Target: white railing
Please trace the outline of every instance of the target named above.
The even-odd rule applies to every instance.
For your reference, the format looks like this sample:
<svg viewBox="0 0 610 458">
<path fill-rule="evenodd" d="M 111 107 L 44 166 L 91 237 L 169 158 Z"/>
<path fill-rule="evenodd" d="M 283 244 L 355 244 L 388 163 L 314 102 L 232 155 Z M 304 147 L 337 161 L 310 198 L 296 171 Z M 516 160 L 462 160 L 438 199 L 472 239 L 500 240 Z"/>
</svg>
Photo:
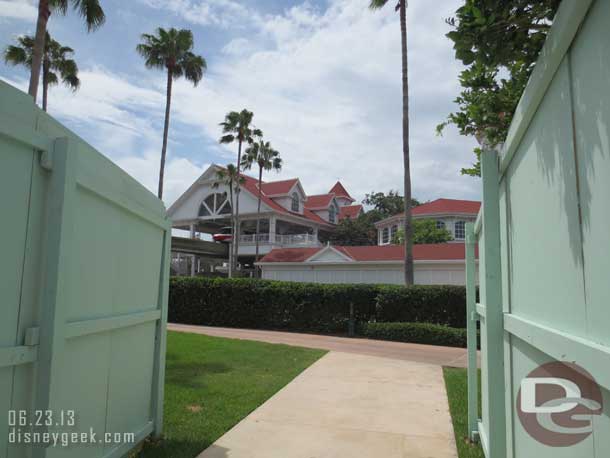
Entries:
<svg viewBox="0 0 610 458">
<path fill-rule="evenodd" d="M 284 246 L 318 246 L 320 243 L 315 235 L 309 234 L 275 235 L 275 241 L 270 243 L 270 238 L 268 233 L 258 235 L 259 244 L 268 244 Z M 256 243 L 257 236 L 254 234 L 245 234 L 240 236 L 240 244 L 248 245 Z"/>
</svg>

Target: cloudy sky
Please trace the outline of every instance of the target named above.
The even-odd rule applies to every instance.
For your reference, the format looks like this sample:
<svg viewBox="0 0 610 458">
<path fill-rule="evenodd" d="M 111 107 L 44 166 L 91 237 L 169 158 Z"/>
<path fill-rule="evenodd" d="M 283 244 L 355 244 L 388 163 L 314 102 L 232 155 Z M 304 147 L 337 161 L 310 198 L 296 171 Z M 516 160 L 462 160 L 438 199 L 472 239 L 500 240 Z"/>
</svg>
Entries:
<svg viewBox="0 0 610 458">
<path fill-rule="evenodd" d="M 165 80 L 163 72 L 147 70 L 134 50 L 142 33 L 152 33 L 156 27 L 190 28 L 194 33 L 195 51 L 207 59 L 208 71 L 197 88 L 181 80 L 174 87 L 166 179 L 166 204 L 171 204 L 210 163 L 225 164 L 234 160 L 234 146 L 219 146 L 219 123 L 227 112 L 247 108 L 255 112 L 255 121 L 285 160 L 283 172 L 267 176 L 267 180 L 300 177 L 307 194 L 326 192 L 338 178 L 359 201 L 368 192 L 402 188 L 400 34 L 398 16 L 391 6 L 375 13 L 367 8 L 368 0 L 101 0 L 108 19 L 102 28 L 89 35 L 76 14 L 50 16 L 49 30 L 56 40 L 75 49 L 82 85 L 77 94 L 56 86 L 49 95 L 49 112 L 153 191 L 156 191 L 165 99 Z M 433 8 L 428 0 L 410 0 L 409 11 L 412 179 L 415 198 L 480 198 L 479 180 L 460 175 L 459 169 L 472 163 L 473 140 L 461 137 L 451 128 L 441 137 L 436 136 L 435 127 L 453 108 L 453 100 L 459 90 L 457 76 L 461 67 L 454 59 L 450 41 L 443 35 L 449 30 L 443 19 L 451 15 L 464 0 L 435 0 Z M 0 0 L 0 46 L 4 47 L 18 35 L 35 31 L 35 0 Z M 28 76 L 24 70 L 0 63 L 0 78 L 25 90 Z"/>
</svg>

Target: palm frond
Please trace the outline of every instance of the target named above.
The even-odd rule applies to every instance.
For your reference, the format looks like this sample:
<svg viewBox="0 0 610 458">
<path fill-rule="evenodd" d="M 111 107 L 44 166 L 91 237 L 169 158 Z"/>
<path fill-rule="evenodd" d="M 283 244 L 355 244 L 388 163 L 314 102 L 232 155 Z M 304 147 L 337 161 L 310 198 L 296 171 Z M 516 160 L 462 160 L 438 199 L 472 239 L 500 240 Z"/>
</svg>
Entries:
<svg viewBox="0 0 610 458">
<path fill-rule="evenodd" d="M 369 6 L 370 9 L 375 10 L 382 8 L 388 3 L 388 0 L 371 0 Z"/>
<path fill-rule="evenodd" d="M 24 48 L 18 46 L 10 45 L 5 49 L 4 55 L 4 59 L 5 63 L 13 65 L 24 65 L 27 67 L 31 67 L 31 52 L 29 55 Z"/>
<path fill-rule="evenodd" d="M 85 21 L 89 32 L 95 30 L 105 23 L 105 14 L 102 8 L 99 0 L 72 0 L 73 7 Z"/>
</svg>

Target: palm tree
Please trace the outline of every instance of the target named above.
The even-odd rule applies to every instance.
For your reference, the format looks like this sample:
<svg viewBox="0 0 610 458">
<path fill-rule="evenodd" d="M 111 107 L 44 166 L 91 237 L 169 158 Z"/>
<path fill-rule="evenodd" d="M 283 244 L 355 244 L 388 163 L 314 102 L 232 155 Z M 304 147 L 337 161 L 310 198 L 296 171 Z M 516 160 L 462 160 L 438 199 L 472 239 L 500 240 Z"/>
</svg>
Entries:
<svg viewBox="0 0 610 458">
<path fill-rule="evenodd" d="M 101 26 L 105 20 L 105 14 L 100 4 L 99 0 L 39 0 L 38 5 L 38 16 L 32 56 L 31 72 L 28 92 L 36 101 L 43 58 L 47 33 L 47 26 L 48 20 L 52 12 L 58 11 L 60 14 L 65 15 L 70 4 L 73 8 L 85 21 L 89 33 Z"/>
<path fill-rule="evenodd" d="M 245 180 L 239 174 L 234 164 L 228 164 L 225 169 L 218 170 L 216 176 L 219 181 L 211 185 L 215 188 L 218 188 L 221 184 L 229 187 L 229 199 L 232 231 L 233 239 L 232 243 L 235 243 L 235 230 L 234 207 L 234 189 Z M 232 255 L 231 250 L 229 250 L 229 268 L 228 275 L 230 279 L 235 269 L 235 262 L 236 258 Z"/>
<path fill-rule="evenodd" d="M 254 137 L 262 137 L 262 133 L 259 129 L 251 128 L 251 125 L 254 113 L 244 109 L 240 112 L 232 111 L 225 116 L 225 120 L 221 124 L 223 135 L 219 141 L 222 145 L 238 141 L 238 146 L 236 168 L 238 175 L 240 174 L 242 154 L 242 146 L 245 141 L 248 145 L 254 143 Z M 240 184 L 238 181 L 236 189 L 235 228 L 233 235 L 233 242 L 234 258 L 237 259 L 239 246 L 240 225 L 239 218 L 239 204 Z"/>
<path fill-rule="evenodd" d="M 257 210 L 256 233 L 256 242 L 255 261 L 259 260 L 259 240 L 260 218 L 262 191 L 262 178 L 264 170 L 269 171 L 274 170 L 280 172 L 282 165 L 282 160 L 279 156 L 280 153 L 272 148 L 270 142 L 264 142 L 261 138 L 258 142 L 254 143 L 246 149 L 245 154 L 242 160 L 245 169 L 249 169 L 255 164 L 259 166 L 258 187 L 258 201 Z"/>
<path fill-rule="evenodd" d="M 145 60 L 145 64 L 147 68 L 167 69 L 166 104 L 163 139 L 158 188 L 158 196 L 161 200 L 163 193 L 163 184 L 169 125 L 172 88 L 173 80 L 183 76 L 196 87 L 203 76 L 203 72 L 208 68 L 204 58 L 193 53 L 193 36 L 191 30 L 170 28 L 169 30 L 157 28 L 156 35 L 146 34 L 141 35 L 143 42 L 136 47 L 137 51 Z"/>
<path fill-rule="evenodd" d="M 74 53 L 72 48 L 63 45 L 51 38 L 47 31 L 45 42 L 42 70 L 43 68 L 43 100 L 42 107 L 44 111 L 47 111 L 48 90 L 49 86 L 57 85 L 60 80 L 75 92 L 80 86 L 80 81 L 78 77 L 78 67 L 75 61 L 69 57 Z M 7 64 L 18 65 L 23 65 L 28 68 L 31 68 L 33 59 L 34 37 L 25 35 L 17 38 L 18 45 L 11 45 L 6 48 L 4 55 L 4 59 Z"/>
<path fill-rule="evenodd" d="M 402 115 L 403 147 L 404 183 L 404 197 L 405 219 L 404 227 L 405 241 L 405 285 L 412 285 L 414 281 L 413 252 L 412 202 L 411 204 L 412 193 L 411 188 L 410 165 L 409 130 L 409 96 L 407 30 L 406 16 L 407 0 L 399 0 L 395 8 L 399 12 L 401 33 L 402 68 L 403 116 Z M 370 8 L 376 10 L 385 6 L 389 0 L 371 0 Z"/>
</svg>

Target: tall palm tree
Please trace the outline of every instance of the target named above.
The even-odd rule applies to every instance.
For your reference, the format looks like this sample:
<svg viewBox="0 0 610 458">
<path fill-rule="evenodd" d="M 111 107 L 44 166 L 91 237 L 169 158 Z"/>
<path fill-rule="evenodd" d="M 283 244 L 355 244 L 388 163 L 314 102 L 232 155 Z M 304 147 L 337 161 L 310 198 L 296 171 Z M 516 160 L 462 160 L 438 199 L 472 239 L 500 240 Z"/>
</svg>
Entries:
<svg viewBox="0 0 610 458">
<path fill-rule="evenodd" d="M 233 244 L 235 241 L 235 230 L 234 207 L 234 189 L 245 180 L 241 177 L 234 164 L 228 164 L 225 169 L 217 170 L 216 177 L 219 181 L 211 185 L 215 188 L 218 188 L 221 184 L 227 186 L 229 189 L 229 199 L 232 231 L 233 237 Z M 229 256 L 229 267 L 228 276 L 231 278 L 235 269 L 236 259 L 232 254 L 230 249 Z"/>
<path fill-rule="evenodd" d="M 256 163 L 259 169 L 258 182 L 258 200 L 257 209 L 256 232 L 256 242 L 255 261 L 259 260 L 259 242 L 260 218 L 262 191 L 262 181 L 263 171 L 269 171 L 274 170 L 280 172 L 282 165 L 282 160 L 279 156 L 280 153 L 272 148 L 270 142 L 266 142 L 261 139 L 254 143 L 246 149 L 245 154 L 242 161 L 245 169 L 249 169 Z"/>
<path fill-rule="evenodd" d="M 164 129 L 158 188 L 158 196 L 161 200 L 163 193 L 163 184 L 165 163 L 166 157 L 173 81 L 183 76 L 195 86 L 200 82 L 207 67 L 205 59 L 201 56 L 194 54 L 192 50 L 194 45 L 192 31 L 184 29 L 178 30 L 174 28 L 167 29 L 157 28 L 156 35 L 146 34 L 141 35 L 143 42 L 136 47 L 137 51 L 145 60 L 145 64 L 147 68 L 167 69 L 166 103 Z"/>
<path fill-rule="evenodd" d="M 222 144 L 232 143 L 236 141 L 238 144 L 236 167 L 238 175 L 240 175 L 242 154 L 242 146 L 244 142 L 248 144 L 254 143 L 254 137 L 262 137 L 262 132 L 258 129 L 251 127 L 254 113 L 244 109 L 240 112 L 232 111 L 225 116 L 225 120 L 220 124 L 223 135 L 219 141 Z M 235 226 L 235 230 L 233 233 L 233 242 L 234 258 L 237 259 L 239 246 L 240 225 L 239 216 L 239 204 L 240 184 L 238 181 L 236 189 Z"/>
<path fill-rule="evenodd" d="M 84 19 L 89 33 L 101 26 L 105 21 L 105 15 L 99 0 L 39 0 L 38 5 L 38 13 L 36 31 L 33 48 L 30 79 L 28 92 L 36 102 L 43 57 L 47 32 L 47 23 L 52 12 L 58 12 L 65 16 L 69 5 Z"/>
<path fill-rule="evenodd" d="M 45 44 L 43 56 L 42 74 L 43 78 L 43 96 L 42 107 L 44 111 L 47 111 L 48 90 L 49 86 L 56 85 L 60 82 L 60 77 L 63 83 L 74 91 L 78 89 L 80 85 L 80 81 L 78 77 L 78 67 L 75 61 L 69 57 L 74 53 L 72 48 L 63 45 L 51 38 L 47 31 L 45 40 Z M 11 45 L 6 48 L 4 55 L 4 59 L 6 63 L 14 65 L 22 65 L 31 69 L 33 59 L 34 37 L 25 35 L 17 38 L 18 45 Z"/>
<path fill-rule="evenodd" d="M 410 170 L 409 125 L 409 91 L 408 68 L 407 24 L 406 19 L 407 0 L 399 0 L 394 9 L 399 12 L 401 33 L 402 69 L 403 115 L 402 115 L 403 149 L 404 181 L 404 197 L 405 219 L 404 227 L 405 241 L 405 285 L 412 285 L 414 281 L 413 250 L 412 204 L 412 196 Z M 380 9 L 390 2 L 387 0 L 371 0 L 370 8 L 374 10 Z"/>
</svg>

